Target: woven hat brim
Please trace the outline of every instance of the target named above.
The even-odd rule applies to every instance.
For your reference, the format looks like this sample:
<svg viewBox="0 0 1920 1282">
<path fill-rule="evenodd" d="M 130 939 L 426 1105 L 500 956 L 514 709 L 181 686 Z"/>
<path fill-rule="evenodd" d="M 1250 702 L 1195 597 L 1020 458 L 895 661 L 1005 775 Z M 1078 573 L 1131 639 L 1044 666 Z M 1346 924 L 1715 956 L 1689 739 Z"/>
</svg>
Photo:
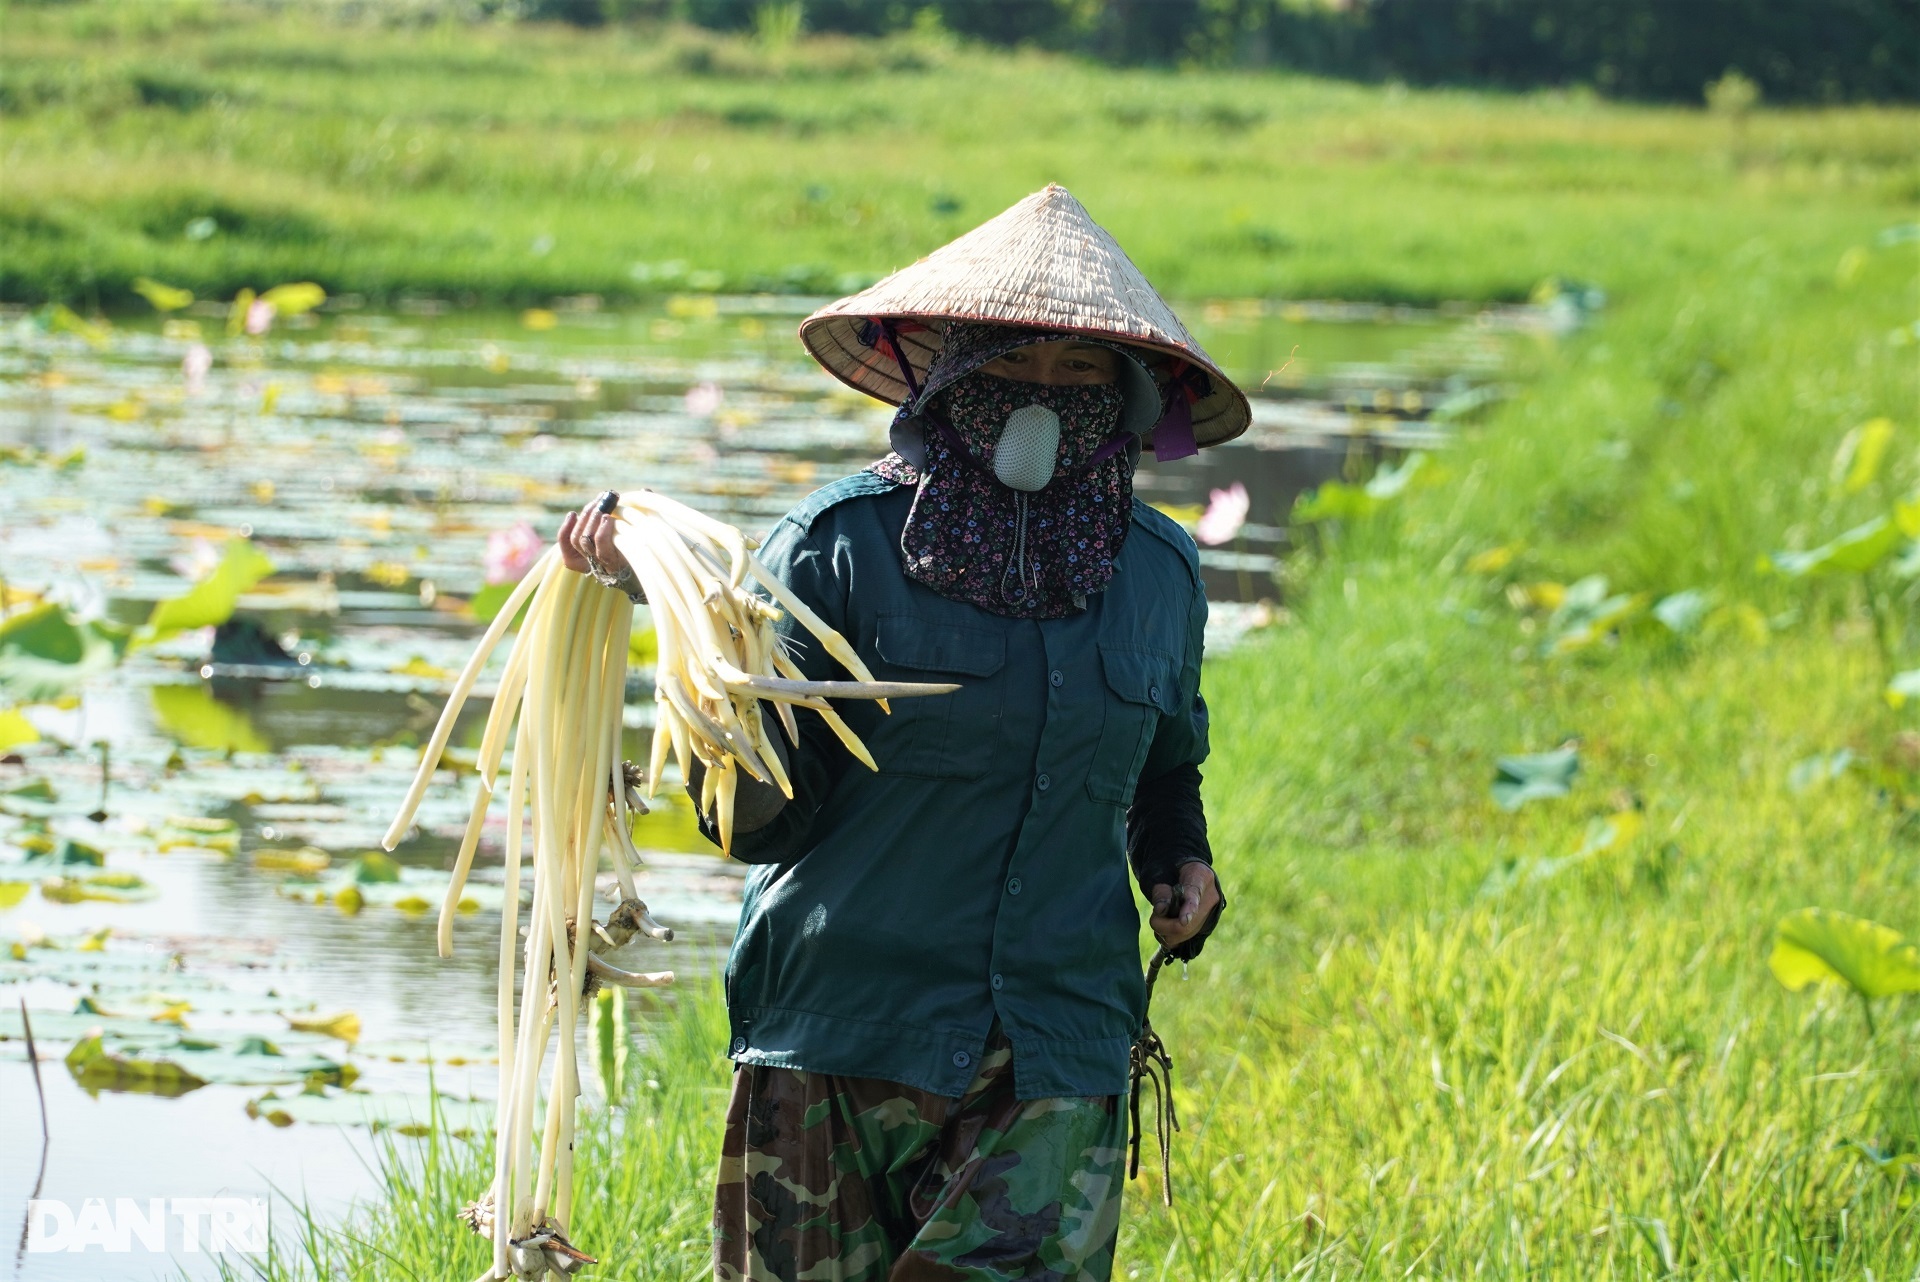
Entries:
<svg viewBox="0 0 1920 1282">
<path fill-rule="evenodd" d="M 1149 354 L 1149 368 L 1161 363 L 1150 357 L 1184 361 L 1208 371 L 1213 391 L 1193 405 L 1193 427 L 1196 443 L 1203 448 L 1229 441 L 1245 433 L 1252 420 L 1250 404 L 1234 383 L 1202 352 L 1101 326 L 1065 325 L 974 313 L 885 313 L 837 314 L 834 305 L 816 312 L 801 324 L 799 335 L 805 348 L 827 371 L 853 389 L 897 407 L 910 395 L 895 360 L 861 341 L 860 334 L 869 319 L 908 320 L 929 327 L 900 335 L 900 346 L 914 369 L 916 382 L 922 382 L 941 349 L 944 325 L 951 321 L 979 321 L 1054 329 L 1114 340 Z"/>
<path fill-rule="evenodd" d="M 830 372 L 855 389 L 897 406 L 910 392 L 892 355 L 861 340 L 870 320 L 887 319 L 917 322 L 929 328 L 900 334 L 901 349 L 919 377 L 939 353 L 945 323 L 958 320 L 1071 332 L 1122 342 L 1153 357 L 1185 362 L 1208 372 L 1212 390 L 1191 407 L 1195 443 L 1206 447 L 1239 436 L 1252 422 L 1246 397 L 1207 355 L 1118 244 L 1062 186 L 1049 185 L 971 231 L 863 291 L 820 309 L 802 323 L 799 336 L 809 352 Z"/>
</svg>

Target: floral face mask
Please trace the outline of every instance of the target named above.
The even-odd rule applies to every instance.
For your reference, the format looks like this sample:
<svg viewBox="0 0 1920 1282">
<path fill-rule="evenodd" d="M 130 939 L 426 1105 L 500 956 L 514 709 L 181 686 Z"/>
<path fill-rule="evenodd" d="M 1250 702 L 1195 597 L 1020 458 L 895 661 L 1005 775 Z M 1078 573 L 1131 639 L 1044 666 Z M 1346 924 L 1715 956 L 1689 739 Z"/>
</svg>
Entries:
<svg viewBox="0 0 1920 1282">
<path fill-rule="evenodd" d="M 1117 385 L 1055 386 L 999 378 L 975 369 L 948 382 L 918 411 L 927 423 L 924 473 L 894 453 L 870 469 L 919 490 L 902 535 L 902 560 L 908 576 L 947 596 L 1007 617 L 1064 618 L 1085 608 L 1086 596 L 1105 589 L 1126 536 L 1132 509 L 1132 463 L 1120 425 L 1124 399 Z"/>
</svg>

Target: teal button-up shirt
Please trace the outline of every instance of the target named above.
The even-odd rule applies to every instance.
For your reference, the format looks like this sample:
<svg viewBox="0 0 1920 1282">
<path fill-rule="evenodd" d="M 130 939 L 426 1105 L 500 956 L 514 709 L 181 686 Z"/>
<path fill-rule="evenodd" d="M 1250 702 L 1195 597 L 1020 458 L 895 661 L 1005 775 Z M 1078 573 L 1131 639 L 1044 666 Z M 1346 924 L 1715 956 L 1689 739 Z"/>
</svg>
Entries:
<svg viewBox="0 0 1920 1282">
<path fill-rule="evenodd" d="M 1007 619 L 941 596 L 904 576 L 898 545 L 915 491 L 865 472 L 818 490 L 779 523 L 761 554 L 767 566 L 853 645 L 881 680 L 959 682 L 956 694 L 893 701 L 890 717 L 866 701 L 837 705 L 879 764 L 877 774 L 852 761 L 815 714 L 798 709 L 803 741 L 796 753 L 796 798 L 769 828 L 735 837 L 735 853 L 754 862 L 726 975 L 734 1061 L 897 1081 L 951 1097 L 965 1090 L 996 1016 L 1012 1042 L 1020 1098 L 1123 1094 L 1144 1001 L 1137 914 L 1124 849 L 1124 817 L 1137 783 L 1207 756 L 1207 713 L 1199 688 L 1206 605 L 1193 541 L 1172 521 L 1139 501 L 1110 585 L 1074 617 L 1056 620 Z M 810 636 L 786 618 L 779 626 L 809 677 L 846 677 Z"/>
</svg>

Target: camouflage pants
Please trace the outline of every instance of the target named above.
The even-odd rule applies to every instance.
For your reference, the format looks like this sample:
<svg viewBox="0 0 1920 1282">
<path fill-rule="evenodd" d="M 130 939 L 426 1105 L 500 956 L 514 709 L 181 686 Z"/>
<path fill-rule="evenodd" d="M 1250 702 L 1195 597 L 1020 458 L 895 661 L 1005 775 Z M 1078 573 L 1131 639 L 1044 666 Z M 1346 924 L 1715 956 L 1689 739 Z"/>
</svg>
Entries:
<svg viewBox="0 0 1920 1282">
<path fill-rule="evenodd" d="M 996 1034 L 964 1096 L 956 1100 L 884 1081 L 744 1065 L 736 1072 L 723 1143 L 714 1214 L 715 1282 L 1106 1282 L 1110 1275 L 1123 1186 L 1126 1115 L 1115 1096 L 1019 1101 L 1014 1094 L 1011 1048 Z"/>
</svg>

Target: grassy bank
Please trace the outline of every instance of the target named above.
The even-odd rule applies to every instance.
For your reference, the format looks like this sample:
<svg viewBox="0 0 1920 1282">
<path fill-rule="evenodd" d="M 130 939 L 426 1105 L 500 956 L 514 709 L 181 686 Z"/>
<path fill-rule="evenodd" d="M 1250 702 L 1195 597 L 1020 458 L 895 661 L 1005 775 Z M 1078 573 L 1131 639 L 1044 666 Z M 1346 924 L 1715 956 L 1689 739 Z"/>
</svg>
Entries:
<svg viewBox="0 0 1920 1282">
<path fill-rule="evenodd" d="M 1187 1198 L 1173 1216 L 1135 1215 L 1131 1258 L 1147 1277 L 1277 1277 L 1310 1257 L 1319 1276 L 1910 1277 L 1920 1259 L 1913 1208 L 1920 1167 L 1868 1156 L 1912 1152 L 1920 1132 L 1915 1005 L 1885 1008 L 1874 1037 L 1851 999 L 1785 992 L 1766 967 L 1776 919 L 1807 904 L 1846 910 L 1917 934 L 1915 716 L 1882 700 L 1886 674 L 1855 582 L 1794 580 L 1759 568 L 1766 552 L 1817 543 L 1870 517 L 1915 486 L 1915 348 L 1887 340 L 1916 314 L 1913 247 L 1880 252 L 1837 288 L 1832 251 L 1731 238 L 1727 253 L 1626 306 L 1555 360 L 1539 383 L 1446 463 L 1447 476 L 1304 575 L 1297 625 L 1214 669 L 1216 830 L 1249 912 L 1168 1005 L 1173 1033 L 1203 1061 L 1187 1105 L 1201 1132 L 1179 1169 Z M 1595 646 L 1543 658 L 1547 614 L 1514 608 L 1515 588 L 1596 574 L 1623 595 L 1710 591 L 1716 611 L 1685 637 L 1641 616 Z M 1546 749 L 1575 738 L 1584 764 L 1570 796 L 1503 813 L 1488 793 L 1497 754 Z M 1898 421 L 1889 470 L 1850 496 L 1829 474 L 1845 433 L 1877 413 Z M 1837 780 L 1795 779 L 1796 764 L 1845 748 L 1859 761 Z M 1493 548 L 1516 553 L 1494 574 L 1465 568 Z"/>
<path fill-rule="evenodd" d="M 1741 234 L 1791 244 L 1872 230 L 1879 207 L 1920 198 L 1912 111 L 1763 112 L 1735 118 L 1553 95 L 1410 94 L 1293 77 L 1107 70 L 1062 59 L 902 38 L 879 44 L 817 39 L 776 47 L 682 29 L 578 31 L 501 24 L 392 28 L 219 3 L 16 3 L 6 7 L 6 66 L 0 70 L 0 298 L 116 305 L 143 274 L 215 295 L 301 276 L 378 299 L 410 291 L 461 299 L 527 302 L 585 290 L 613 296 L 702 288 L 836 291 L 901 265 L 1049 181 L 1065 182 L 1113 229 L 1160 287 L 1177 295 L 1311 295 L 1422 300 L 1519 297 L 1548 275 L 1605 282 L 1617 289 L 1663 280 L 1731 249 L 1725 204 L 1739 205 Z"/>
</svg>

